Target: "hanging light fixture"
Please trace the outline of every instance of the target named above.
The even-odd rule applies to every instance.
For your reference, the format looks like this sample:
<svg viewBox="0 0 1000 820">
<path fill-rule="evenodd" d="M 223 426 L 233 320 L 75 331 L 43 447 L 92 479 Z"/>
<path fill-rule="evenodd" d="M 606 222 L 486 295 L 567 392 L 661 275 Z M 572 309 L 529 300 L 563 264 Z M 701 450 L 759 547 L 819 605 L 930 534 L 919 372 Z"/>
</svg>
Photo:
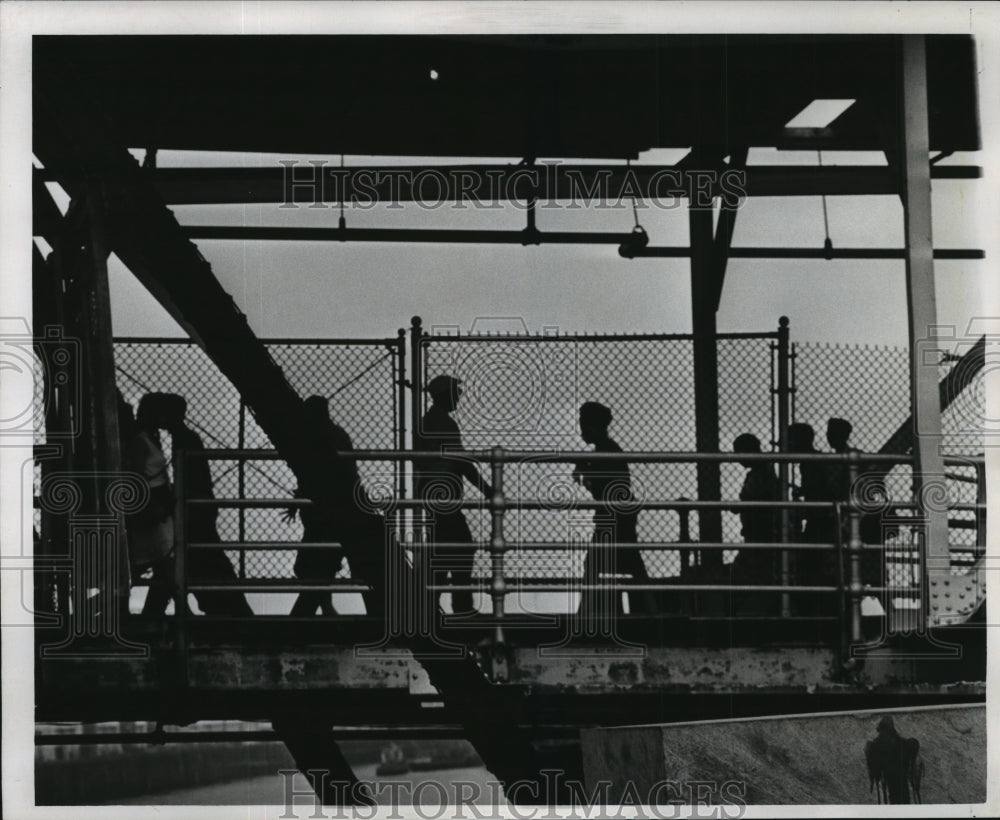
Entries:
<svg viewBox="0 0 1000 820">
<path fill-rule="evenodd" d="M 826 194 L 821 195 L 824 222 L 825 239 L 824 244 L 825 257 L 828 261 L 833 259 L 833 247 L 831 238 L 829 233 L 828 214 L 827 209 Z M 822 158 L 821 151 L 817 151 L 819 167 L 822 167 Z"/>
<path fill-rule="evenodd" d="M 637 202 L 636 197 L 632 196 L 632 207 L 634 219 L 634 226 L 631 233 L 627 239 L 620 244 L 619 249 L 619 255 L 625 258 L 630 259 L 634 258 L 636 252 L 640 251 L 647 247 L 649 240 L 648 234 L 638 221 Z M 630 168 L 630 160 L 627 160 L 626 166 Z"/>
</svg>

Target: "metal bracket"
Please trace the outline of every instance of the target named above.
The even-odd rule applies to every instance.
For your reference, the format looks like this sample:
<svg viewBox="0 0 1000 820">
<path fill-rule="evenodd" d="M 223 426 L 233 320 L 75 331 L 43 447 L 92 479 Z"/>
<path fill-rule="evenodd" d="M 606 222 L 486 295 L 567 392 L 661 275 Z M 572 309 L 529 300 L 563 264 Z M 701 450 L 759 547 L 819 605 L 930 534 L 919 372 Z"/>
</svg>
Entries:
<svg viewBox="0 0 1000 820">
<path fill-rule="evenodd" d="M 950 570 L 928 571 L 929 587 L 929 626 L 937 626 L 963 623 L 971 616 L 985 599 L 986 595 L 983 558 L 980 558 L 965 575 L 951 575 Z"/>
</svg>

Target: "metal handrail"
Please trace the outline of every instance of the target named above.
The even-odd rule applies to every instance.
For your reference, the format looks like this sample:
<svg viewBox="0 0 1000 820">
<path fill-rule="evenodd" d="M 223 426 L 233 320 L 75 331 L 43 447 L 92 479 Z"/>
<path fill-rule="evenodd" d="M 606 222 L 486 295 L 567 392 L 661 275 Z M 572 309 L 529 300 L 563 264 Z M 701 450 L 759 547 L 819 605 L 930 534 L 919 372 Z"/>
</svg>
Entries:
<svg viewBox="0 0 1000 820">
<path fill-rule="evenodd" d="M 338 452 L 338 457 L 358 461 L 420 461 L 452 459 L 482 462 L 491 462 L 495 459 L 501 463 L 572 463 L 580 461 L 643 463 L 791 463 L 814 462 L 837 464 L 855 462 L 863 464 L 892 465 L 908 465 L 914 462 L 913 455 L 904 455 L 869 453 L 731 453 L 727 452 L 705 453 L 678 451 L 635 451 L 618 453 L 585 451 L 541 450 L 511 450 L 501 448 L 501 453 L 495 454 L 493 449 L 473 449 L 434 451 L 400 450 L 374 450 L 358 449 Z M 230 449 L 206 449 L 189 451 L 191 455 L 220 460 L 233 460 L 244 458 L 255 460 L 285 460 L 279 451 L 271 449 L 248 450 Z M 972 466 L 985 464 L 985 456 L 945 456 L 944 463 L 949 466 Z"/>
<path fill-rule="evenodd" d="M 426 593 L 488 591 L 493 605 L 494 642 L 501 645 L 505 641 L 504 626 L 506 596 L 526 592 L 607 592 L 607 585 L 575 582 L 525 584 L 519 576 L 508 577 L 504 568 L 507 552 L 522 550 L 579 550 L 580 542 L 507 541 L 503 532 L 507 509 L 552 511 L 568 509 L 606 511 L 674 510 L 681 514 L 695 510 L 743 511 L 748 510 L 829 510 L 841 522 L 846 513 L 847 536 L 834 543 L 776 542 L 743 543 L 671 541 L 586 544 L 587 549 L 685 550 L 729 550 L 835 551 L 839 557 L 837 583 L 830 585 L 794 585 L 783 572 L 780 584 L 660 583 L 615 583 L 613 592 L 706 592 L 781 593 L 783 604 L 791 593 L 840 595 L 844 644 L 862 641 L 861 599 L 866 595 L 890 592 L 888 587 L 864 586 L 861 576 L 861 555 L 866 549 L 861 539 L 860 521 L 865 513 L 854 501 L 827 501 L 651 500 L 623 502 L 588 500 L 543 501 L 536 499 L 508 499 L 504 491 L 504 465 L 511 463 L 570 463 L 581 461 L 648 463 L 847 463 L 850 483 L 857 482 L 865 465 L 876 464 L 882 467 L 913 463 L 913 457 L 860 453 L 765 453 L 757 454 L 666 452 L 601 453 L 570 451 L 522 451 L 499 448 L 450 452 L 395 450 L 356 450 L 339 454 L 355 461 L 409 461 L 415 464 L 449 458 L 486 462 L 490 465 L 493 494 L 481 500 L 441 502 L 448 510 L 488 509 L 492 526 L 487 546 L 490 556 L 490 580 L 480 584 L 427 584 Z M 185 549 L 278 549 L 288 546 L 277 542 L 232 542 L 183 544 L 183 519 L 177 523 L 181 541 L 177 563 L 177 612 L 182 633 L 187 591 L 300 592 L 304 591 L 365 592 L 368 584 L 275 583 L 187 584 L 184 556 Z M 282 456 L 276 450 L 210 449 L 180 453 L 178 490 L 180 518 L 188 505 L 221 508 L 301 508 L 314 502 L 299 498 L 221 499 L 190 499 L 183 496 L 183 457 L 192 454 L 208 459 L 281 460 Z M 385 507 L 434 511 L 434 501 L 387 498 Z M 983 465 L 983 457 L 947 458 L 945 464 Z M 296 543 L 294 549 L 343 548 L 336 541 L 310 544 Z M 984 513 L 985 503 L 954 505 L 951 509 Z M 435 547 L 482 548 L 481 542 L 449 542 Z M 887 502 L 886 506 L 898 510 L 919 510 L 918 504 Z M 432 545 L 413 542 L 404 546 L 421 552 Z"/>
</svg>

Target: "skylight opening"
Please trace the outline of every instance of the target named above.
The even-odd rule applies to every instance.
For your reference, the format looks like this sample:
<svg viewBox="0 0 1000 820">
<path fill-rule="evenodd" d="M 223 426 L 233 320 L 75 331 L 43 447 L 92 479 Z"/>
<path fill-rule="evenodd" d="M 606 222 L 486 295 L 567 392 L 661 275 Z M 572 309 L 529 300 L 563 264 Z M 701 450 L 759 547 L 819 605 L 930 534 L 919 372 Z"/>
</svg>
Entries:
<svg viewBox="0 0 1000 820">
<path fill-rule="evenodd" d="M 832 123 L 857 101 L 853 99 L 818 99 L 813 101 L 788 122 L 785 127 L 790 128 L 826 128 Z"/>
</svg>

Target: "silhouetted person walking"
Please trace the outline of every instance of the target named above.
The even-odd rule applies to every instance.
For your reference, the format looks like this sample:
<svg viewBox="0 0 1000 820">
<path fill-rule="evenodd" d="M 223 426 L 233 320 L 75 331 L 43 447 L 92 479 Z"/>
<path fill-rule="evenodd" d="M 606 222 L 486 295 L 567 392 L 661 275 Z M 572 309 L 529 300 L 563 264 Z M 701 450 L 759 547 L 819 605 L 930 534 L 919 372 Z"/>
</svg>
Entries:
<svg viewBox="0 0 1000 820">
<path fill-rule="evenodd" d="M 829 502 L 836 498 L 828 465 L 813 461 L 803 461 L 798 463 L 800 484 L 793 488 L 793 496 L 801 500 L 811 502 Z M 819 509 L 811 509 L 805 511 L 799 518 L 802 523 L 795 525 L 796 537 L 807 543 L 837 543 L 837 523 L 835 515 L 830 511 Z M 798 583 L 805 585 L 826 585 L 831 579 L 825 575 L 831 564 L 816 551 L 798 551 L 795 555 L 795 576 Z M 788 426 L 789 452 L 797 454 L 817 454 L 814 445 L 815 432 L 809 424 L 795 423 Z M 817 594 L 810 593 L 801 597 L 800 609 L 804 614 L 821 612 L 824 608 Z"/>
<path fill-rule="evenodd" d="M 778 577 L 778 550 L 758 549 L 744 549 L 739 551 L 733 565 L 734 583 L 773 585 Z M 740 464 L 747 470 L 739 496 L 740 501 L 755 502 L 779 501 L 781 497 L 781 486 L 773 465 L 762 461 L 747 461 Z M 780 540 L 781 519 L 780 510 L 776 507 L 767 509 L 740 509 L 741 534 L 746 543 L 773 543 Z M 738 601 L 754 611 L 767 612 L 774 609 L 775 596 L 764 593 L 745 593 L 737 596 Z M 760 440 L 752 434 L 745 433 L 735 438 L 733 446 L 734 453 L 761 454 Z"/>
<path fill-rule="evenodd" d="M 172 462 L 176 471 L 177 460 L 176 454 L 183 450 L 192 453 L 204 449 L 202 438 L 185 423 L 187 404 L 185 397 L 175 394 L 163 394 L 160 426 L 170 433 L 172 441 Z M 189 583 L 234 582 L 237 578 L 231 562 L 222 549 L 189 549 L 186 553 L 186 564 Z M 185 505 L 184 537 L 187 543 L 221 543 L 217 528 L 218 507 L 205 505 Z M 251 616 L 253 613 L 242 593 L 235 591 L 198 591 L 193 594 L 205 615 Z M 209 461 L 205 456 L 187 455 L 184 464 L 184 495 L 191 499 L 215 499 Z"/>
<path fill-rule="evenodd" d="M 491 497 L 493 490 L 474 463 L 460 457 L 463 449 L 459 427 L 451 415 L 457 407 L 462 395 L 460 380 L 450 375 L 438 375 L 425 388 L 431 398 L 433 406 L 424 414 L 415 442 L 415 449 L 458 455 L 452 458 L 442 458 L 416 465 L 416 496 L 425 501 L 425 514 L 433 543 L 471 543 L 473 539 L 462 509 L 447 509 L 463 500 L 465 479 L 477 487 L 484 497 Z M 471 586 L 475 547 L 434 548 L 435 559 L 449 567 L 452 585 Z M 452 592 L 452 612 L 457 613 L 475 612 L 472 591 Z"/>
<path fill-rule="evenodd" d="M 877 503 L 878 498 L 888 498 L 884 482 L 884 470 L 873 463 L 858 463 L 858 481 L 852 486 L 848 464 L 834 465 L 830 472 L 832 493 L 837 500 L 859 502 L 871 505 Z M 827 441 L 834 451 L 842 454 L 863 452 L 848 443 L 853 429 L 849 421 L 839 418 L 829 418 L 827 425 Z M 860 533 L 862 542 L 867 545 L 882 545 L 884 541 L 882 516 L 880 512 L 869 512 L 860 517 Z M 881 576 L 882 561 L 880 551 L 867 549 L 862 555 L 862 577 L 865 583 L 877 584 Z M 844 541 L 850 537 L 849 526 L 845 507 L 845 517 L 842 523 Z"/>
<path fill-rule="evenodd" d="M 147 481 L 151 496 L 145 507 L 137 513 L 126 517 L 126 525 L 133 576 L 137 577 L 151 567 L 153 572 L 142 611 L 143 615 L 163 615 L 174 592 L 174 499 L 168 476 L 166 458 L 161 448 L 159 429 L 163 424 L 164 402 L 162 393 L 151 393 L 143 396 L 140 400 L 128 445 L 127 463 Z"/>
<path fill-rule="evenodd" d="M 356 461 L 352 459 L 337 459 L 329 467 L 328 473 L 336 486 L 336 498 L 345 500 L 340 506 L 326 509 L 315 503 L 301 508 L 301 519 L 303 526 L 303 543 L 336 541 L 348 529 L 357 509 L 348 503 L 348 499 L 361 500 L 362 489 Z M 343 554 L 334 548 L 317 548 L 307 547 L 298 551 L 293 571 L 298 579 L 315 584 L 331 583 L 343 563 Z M 311 396 L 304 401 L 306 410 L 323 429 L 329 445 L 339 453 L 353 451 L 353 445 L 347 432 L 330 418 L 328 400 L 321 396 Z M 308 591 L 299 594 L 289 614 L 299 617 L 315 615 L 318 608 L 324 615 L 336 614 L 330 592 Z M 286 520 L 294 519 L 297 508 L 290 508 L 285 516 Z M 352 567 L 352 577 L 360 576 L 359 568 Z M 303 497 L 301 490 L 296 490 L 296 496 Z"/>
<path fill-rule="evenodd" d="M 620 543 L 635 543 L 637 538 L 638 505 L 633 492 L 629 467 L 625 461 L 584 461 L 576 463 L 573 475 L 588 491 L 596 501 L 611 502 L 613 507 L 595 512 L 593 541 L 584 561 L 583 584 L 606 588 L 596 591 L 583 591 L 580 607 L 580 613 L 597 616 L 624 613 L 621 596 L 615 589 L 615 581 L 610 577 L 606 579 L 602 575 L 629 574 L 637 584 L 649 584 L 649 577 L 638 548 L 618 548 Z M 579 421 L 581 436 L 586 443 L 594 446 L 594 453 L 622 453 L 622 449 L 608 434 L 613 412 L 607 407 L 597 402 L 587 402 L 580 406 Z M 657 609 L 652 591 L 629 593 L 630 613 L 635 614 L 654 614 Z"/>
</svg>

